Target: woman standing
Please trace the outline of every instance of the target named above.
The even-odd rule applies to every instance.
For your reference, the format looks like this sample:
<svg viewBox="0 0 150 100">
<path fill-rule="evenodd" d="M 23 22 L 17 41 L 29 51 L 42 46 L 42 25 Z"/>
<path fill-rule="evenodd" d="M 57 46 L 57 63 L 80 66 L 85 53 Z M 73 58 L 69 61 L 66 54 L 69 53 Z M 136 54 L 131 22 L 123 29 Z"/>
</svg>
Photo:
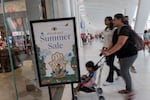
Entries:
<svg viewBox="0 0 150 100">
<path fill-rule="evenodd" d="M 112 47 L 112 39 L 114 32 L 115 28 L 113 26 L 113 21 L 112 17 L 109 16 L 105 18 L 105 23 L 106 27 L 103 33 L 104 37 L 104 43 L 102 51 L 108 50 L 109 49 Z M 114 76 L 113 78 L 114 74 L 114 72 L 115 70 L 119 78 L 120 74 L 120 70 L 116 67 L 114 65 L 114 61 L 115 55 L 113 54 L 106 57 L 106 62 L 109 67 L 110 68 L 108 78 L 107 76 L 106 82 L 102 85 L 106 86 L 111 85 L 113 83 L 114 79 L 113 80 Z"/>
<path fill-rule="evenodd" d="M 132 65 L 136 59 L 137 57 L 137 48 L 136 50 L 134 39 L 132 35 L 132 31 L 128 26 L 124 25 L 124 18 L 123 14 L 116 14 L 114 17 L 114 27 L 115 25 L 118 29 L 114 32 L 113 41 L 113 46 L 112 48 L 108 50 L 103 52 L 103 55 L 108 56 L 113 54 L 116 53 L 116 54 L 119 59 L 121 70 L 121 75 L 123 78 L 125 82 L 126 86 L 126 88 L 122 90 L 119 91 L 119 93 L 124 94 L 129 94 L 129 99 L 127 100 L 130 100 L 130 98 L 133 94 L 132 84 L 131 77 L 129 71 L 130 66 L 132 66 Z"/>
</svg>

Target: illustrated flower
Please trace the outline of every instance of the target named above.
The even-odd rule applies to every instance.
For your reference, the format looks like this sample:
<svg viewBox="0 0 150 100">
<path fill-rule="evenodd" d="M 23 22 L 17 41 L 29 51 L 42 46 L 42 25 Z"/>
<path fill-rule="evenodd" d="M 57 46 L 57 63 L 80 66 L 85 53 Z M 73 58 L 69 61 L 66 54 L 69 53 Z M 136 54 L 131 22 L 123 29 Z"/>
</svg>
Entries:
<svg viewBox="0 0 150 100">
<path fill-rule="evenodd" d="M 57 52 L 53 54 L 52 54 L 51 58 L 52 58 L 50 62 L 49 61 L 50 68 L 51 66 L 53 73 L 54 71 L 54 77 L 65 77 L 65 72 L 64 72 L 66 69 L 67 62 L 64 58 L 64 55 L 61 53 Z"/>
<path fill-rule="evenodd" d="M 65 83 L 68 81 L 66 80 L 62 81 Z"/>
<path fill-rule="evenodd" d="M 71 82 L 71 80 L 67 80 L 67 82 Z"/>
<path fill-rule="evenodd" d="M 73 69 L 74 68 L 77 68 L 77 64 L 72 64 Z"/>
<path fill-rule="evenodd" d="M 46 84 L 48 82 L 46 80 L 42 80 L 42 84 Z"/>
<path fill-rule="evenodd" d="M 43 70 L 47 70 L 47 69 L 44 65 Z"/>
<path fill-rule="evenodd" d="M 70 61 L 71 61 L 73 55 L 72 52 L 70 52 L 65 55 L 65 60 Z"/>
<path fill-rule="evenodd" d="M 68 55 L 69 57 L 73 55 L 72 54 L 71 51 Z"/>
<path fill-rule="evenodd" d="M 52 82 L 50 80 L 46 80 L 48 81 L 46 82 L 50 84 Z"/>
</svg>

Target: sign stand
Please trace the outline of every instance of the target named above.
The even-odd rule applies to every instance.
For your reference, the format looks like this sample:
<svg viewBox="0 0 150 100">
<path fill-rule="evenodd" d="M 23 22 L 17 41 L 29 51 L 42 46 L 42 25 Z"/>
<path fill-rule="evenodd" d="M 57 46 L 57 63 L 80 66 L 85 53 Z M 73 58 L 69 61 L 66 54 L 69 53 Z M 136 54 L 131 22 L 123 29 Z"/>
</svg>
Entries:
<svg viewBox="0 0 150 100">
<path fill-rule="evenodd" d="M 72 96 L 72 100 L 76 100 L 74 98 L 74 87 L 72 82 L 71 84 L 71 88 Z M 49 99 L 52 100 L 53 100 L 52 97 L 51 86 L 48 86 L 49 95 Z"/>
<path fill-rule="evenodd" d="M 71 84 L 72 94 L 72 100 L 75 100 L 74 96 L 74 92 L 73 83 L 78 83 L 80 80 L 80 72 L 79 63 L 78 46 L 77 39 L 76 24 L 75 17 L 70 17 L 72 18 L 65 18 L 46 20 L 40 20 L 32 21 L 30 22 L 31 26 L 33 44 L 34 46 L 34 50 L 35 60 L 37 65 L 37 69 L 39 82 L 40 87 L 46 86 L 48 87 L 49 95 L 50 100 L 54 99 L 52 96 L 52 92 L 51 86 L 56 85 L 67 84 Z"/>
<path fill-rule="evenodd" d="M 52 100 L 52 95 L 51 88 L 52 87 L 48 86 L 49 95 L 49 99 Z"/>
<path fill-rule="evenodd" d="M 73 83 L 71 83 L 71 87 L 72 95 L 72 100 L 74 100 L 74 88 Z"/>
</svg>

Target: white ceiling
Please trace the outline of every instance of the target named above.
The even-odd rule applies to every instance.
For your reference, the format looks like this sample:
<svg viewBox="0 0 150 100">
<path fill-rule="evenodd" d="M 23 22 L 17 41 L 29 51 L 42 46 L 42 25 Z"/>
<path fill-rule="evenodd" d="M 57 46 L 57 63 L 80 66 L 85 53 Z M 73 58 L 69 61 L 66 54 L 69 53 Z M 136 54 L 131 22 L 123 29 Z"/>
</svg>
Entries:
<svg viewBox="0 0 150 100">
<path fill-rule="evenodd" d="M 104 25 L 104 21 L 103 21 L 106 16 L 112 16 L 113 18 L 114 14 L 118 13 L 122 13 L 129 16 L 131 21 L 132 19 L 133 21 L 133 17 L 135 13 L 138 2 L 138 0 L 82 0 L 82 4 L 80 1 L 80 9 L 81 19 L 85 22 L 87 27 L 91 29 L 91 31 L 94 31 L 101 30 L 105 27 Z"/>
</svg>

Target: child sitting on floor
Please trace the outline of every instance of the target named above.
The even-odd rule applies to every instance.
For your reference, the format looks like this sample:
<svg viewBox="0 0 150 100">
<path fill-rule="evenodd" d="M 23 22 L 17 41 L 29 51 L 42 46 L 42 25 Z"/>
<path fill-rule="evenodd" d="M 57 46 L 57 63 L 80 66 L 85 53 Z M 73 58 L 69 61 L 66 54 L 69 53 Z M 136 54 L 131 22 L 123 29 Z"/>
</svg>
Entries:
<svg viewBox="0 0 150 100">
<path fill-rule="evenodd" d="M 89 92 L 93 92 L 89 90 L 92 89 L 91 90 L 93 89 L 94 91 L 93 87 L 95 86 L 93 86 L 95 82 L 96 78 L 96 72 L 95 68 L 96 70 L 94 63 L 91 61 L 90 61 L 86 63 L 86 68 L 88 72 L 88 74 L 87 75 L 83 75 L 81 78 L 81 81 L 76 88 L 77 91 L 82 91 Z M 84 89 L 88 89 L 88 90 L 84 90 Z"/>
</svg>

